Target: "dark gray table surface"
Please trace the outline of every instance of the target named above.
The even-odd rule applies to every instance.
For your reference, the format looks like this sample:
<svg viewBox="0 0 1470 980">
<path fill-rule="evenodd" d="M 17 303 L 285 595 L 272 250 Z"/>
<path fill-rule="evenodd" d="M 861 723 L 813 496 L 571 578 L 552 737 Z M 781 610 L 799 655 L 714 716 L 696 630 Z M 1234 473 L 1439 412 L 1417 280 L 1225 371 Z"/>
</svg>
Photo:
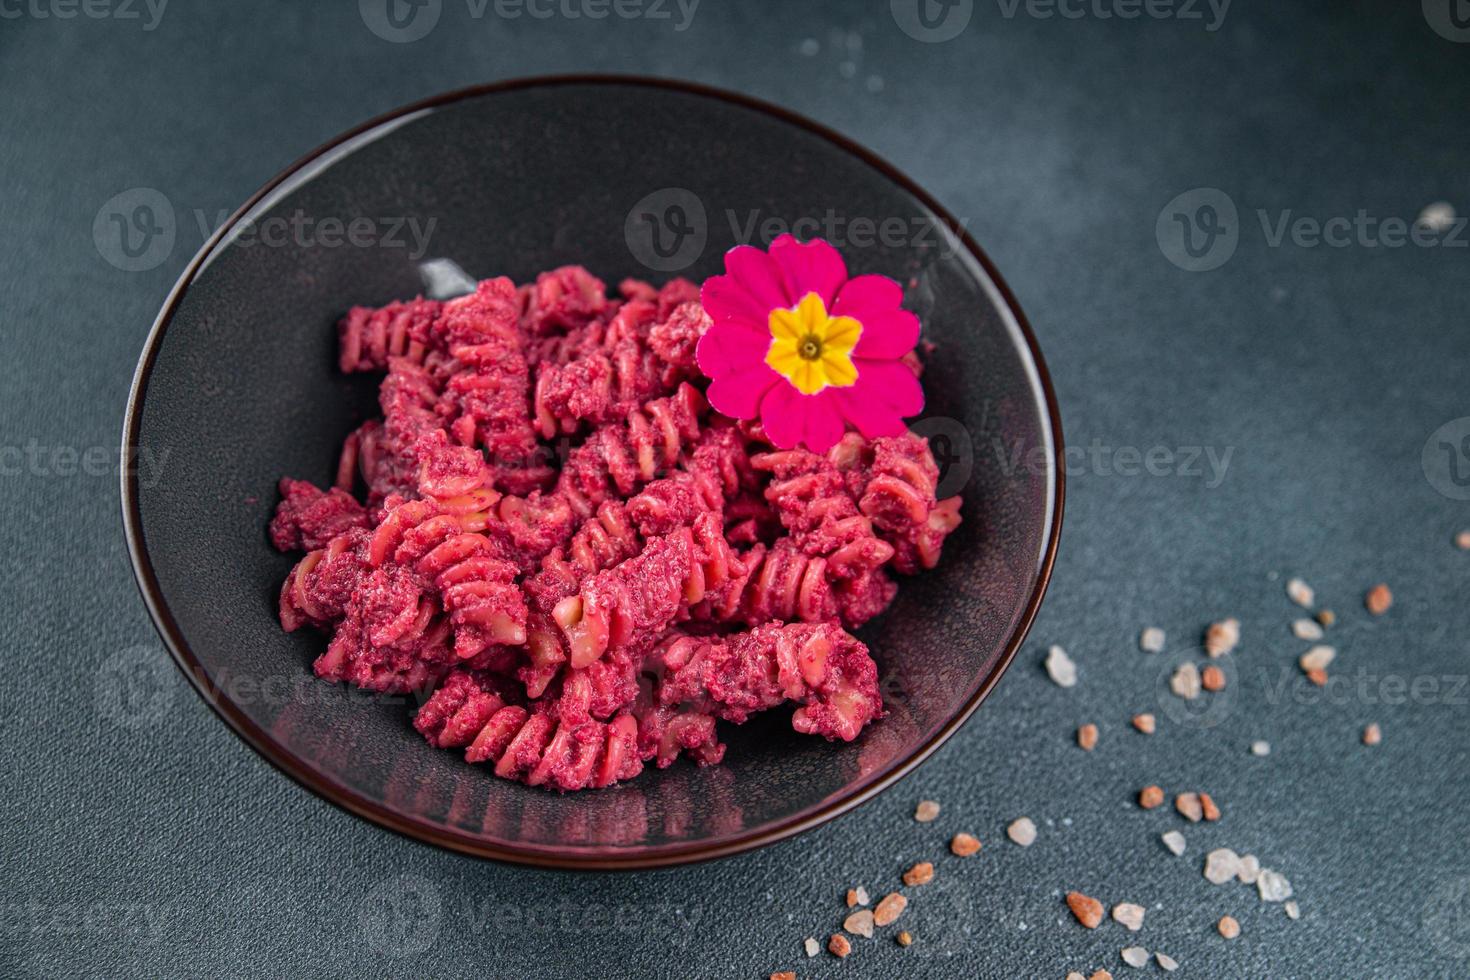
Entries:
<svg viewBox="0 0 1470 980">
<path fill-rule="evenodd" d="M 1132 975 L 1118 951 L 1133 942 L 1174 955 L 1187 977 L 1433 977 L 1470 975 L 1467 640 L 1470 557 L 1451 542 L 1467 526 L 1470 412 L 1470 232 L 1393 248 L 1393 224 L 1442 199 L 1470 212 L 1470 49 L 1443 4 L 1240 0 L 1220 15 L 1206 4 L 1064 3 L 1081 17 L 1043 16 L 1052 6 L 966 0 L 950 12 L 966 27 L 948 42 L 911 37 L 912 2 L 703 3 L 687 15 L 572 19 L 580 0 L 541 19 L 444 0 L 441 21 L 423 40 L 396 44 L 373 34 L 354 1 L 167 4 L 0 2 L 0 212 L 6 284 L 0 292 L 0 598 L 7 622 L 0 720 L 0 975 L 282 975 L 762 977 L 779 967 L 814 976 L 1062 977 L 1070 969 Z M 116 444 L 133 363 L 164 296 L 211 224 L 291 160 L 361 119 L 442 90 L 521 74 L 620 70 L 695 79 L 776 101 L 843 131 L 899 165 L 967 221 L 1026 307 L 1054 375 L 1072 456 L 1065 533 L 1051 592 L 1021 657 L 977 716 L 925 766 L 880 798 L 821 829 L 757 853 L 692 868 L 615 876 L 539 872 L 473 861 L 397 838 L 315 799 L 260 760 L 173 674 L 135 590 L 117 515 Z M 906 913 L 915 946 L 863 940 L 847 962 L 801 956 L 801 939 L 835 929 L 849 884 L 882 894 L 908 862 L 931 855 L 940 871 Z M 1176 654 L 1195 649 L 1205 623 L 1230 614 L 1244 623 L 1229 688 L 1201 718 L 1160 693 L 1168 656 L 1139 653 L 1137 630 L 1162 625 Z M 115 194 L 156 188 L 176 209 L 176 244 L 154 268 L 125 272 L 94 239 L 94 222 Z M 1339 616 L 1334 686 L 1317 693 L 1298 676 L 1283 582 L 1302 574 Z M 1212 886 L 1199 874 L 1202 853 L 1220 845 L 1255 854 L 1292 880 L 1303 914 L 1295 923 L 1243 885 Z M 1198 188 L 1218 188 L 1237 210 L 1196 271 L 1178 267 L 1176 215 L 1208 219 Z M 1212 791 L 1226 818 L 1198 828 L 1130 801 L 1146 783 Z M 1150 907 L 1143 932 L 1077 927 L 1060 901 L 1069 889 Z M 1365 215 L 1336 245 L 1275 236 L 1280 221 L 1352 219 Z M 121 726 L 117 699 L 143 670 L 157 723 Z M 1075 690 L 1053 687 L 1039 666 L 1047 644 L 1066 645 L 1082 669 Z M 1398 603 L 1380 620 L 1363 612 L 1362 592 L 1378 580 L 1393 585 Z M 978 860 L 945 859 L 943 841 L 965 828 L 987 843 Z M 1023 852 L 1002 831 L 1020 814 L 1038 822 L 1041 839 Z M 1074 747 L 1074 727 L 1091 719 L 1104 730 L 1095 753 Z M 1190 841 L 1185 859 L 1169 856 L 1157 835 L 1180 826 Z M 924 796 L 945 804 L 936 826 L 909 819 Z M 1160 716 L 1151 740 L 1126 729 L 1138 709 Z M 1244 933 L 1227 944 L 1212 927 L 1230 912 Z M 1382 723 L 1380 747 L 1358 744 L 1367 722 Z M 1160 446 L 1149 474 L 1131 456 Z M 982 459 L 1005 452 L 975 434 Z"/>
</svg>

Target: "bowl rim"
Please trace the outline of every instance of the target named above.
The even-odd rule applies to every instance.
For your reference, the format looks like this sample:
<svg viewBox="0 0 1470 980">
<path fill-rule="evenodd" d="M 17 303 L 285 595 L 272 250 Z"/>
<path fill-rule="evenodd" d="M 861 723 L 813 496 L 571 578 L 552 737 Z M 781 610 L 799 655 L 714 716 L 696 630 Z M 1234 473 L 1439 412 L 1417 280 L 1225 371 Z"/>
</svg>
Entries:
<svg viewBox="0 0 1470 980">
<path fill-rule="evenodd" d="M 131 467 L 121 468 L 121 506 L 125 537 L 136 583 L 155 626 L 179 669 L 209 706 L 242 740 L 278 770 L 315 795 L 356 816 L 416 841 L 480 858 L 542 868 L 590 871 L 635 870 L 689 864 L 743 853 L 809 831 L 861 805 L 897 783 L 927 759 L 972 716 L 1010 666 L 1030 630 L 1048 588 L 1059 545 L 1065 498 L 1064 448 L 1060 412 L 1047 367 L 1031 327 L 1009 286 L 963 224 L 918 184 L 885 159 L 847 137 L 790 109 L 747 95 L 681 79 L 624 74 L 594 73 L 524 76 L 452 90 L 390 110 L 352 128 L 313 149 L 271 178 L 223 222 L 195 254 L 169 293 L 147 337 L 130 386 L 122 434 L 123 458 L 137 446 L 143 406 L 161 341 L 191 283 L 222 242 L 250 210 L 289 179 L 362 134 L 406 116 L 468 100 L 515 90 L 572 86 L 635 86 L 694 95 L 758 112 L 809 132 L 866 163 L 930 210 L 964 246 L 988 276 L 1019 329 L 1043 397 L 1051 438 L 1051 514 L 1046 543 L 1031 594 L 996 666 L 963 706 L 924 742 L 859 791 L 837 797 L 768 825 L 717 841 L 639 848 L 625 855 L 613 850 L 568 852 L 544 845 L 513 845 L 489 842 L 395 809 L 326 778 L 278 742 L 212 684 L 165 601 L 143 536 L 137 472 Z"/>
</svg>

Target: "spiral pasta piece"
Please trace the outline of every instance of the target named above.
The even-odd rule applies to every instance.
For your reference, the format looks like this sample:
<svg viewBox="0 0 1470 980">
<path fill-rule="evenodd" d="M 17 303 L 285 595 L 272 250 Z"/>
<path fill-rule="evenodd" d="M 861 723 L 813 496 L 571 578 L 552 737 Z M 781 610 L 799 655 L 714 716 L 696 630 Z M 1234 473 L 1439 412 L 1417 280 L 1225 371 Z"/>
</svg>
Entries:
<svg viewBox="0 0 1470 980">
<path fill-rule="evenodd" d="M 497 486 L 507 492 L 523 495 L 541 487 L 552 475 L 536 440 L 530 412 L 530 370 L 523 349 L 523 336 L 519 323 L 519 302 L 514 285 L 506 278 L 481 281 L 475 293 L 445 303 L 441 324 L 451 355 L 462 368 L 447 378 L 437 412 L 450 420 L 447 429 L 457 443 L 482 447 L 487 452 Z"/>
<path fill-rule="evenodd" d="M 939 471 L 927 441 L 910 432 L 898 437 L 886 437 L 874 440 L 871 447 L 872 461 L 859 503 L 860 511 L 871 519 L 879 534 L 895 547 L 894 568 L 907 574 L 934 567 L 938 562 L 943 541 L 961 522 L 959 496 L 936 502 L 935 492 Z"/>
<path fill-rule="evenodd" d="M 681 384 L 673 396 L 652 401 L 628 413 L 626 419 L 597 428 L 585 442 L 570 453 L 557 482 L 557 492 L 566 498 L 578 516 L 586 517 L 615 493 L 628 497 L 641 486 L 674 467 L 684 447 L 698 437 L 706 404 L 698 391 L 688 384 Z"/>
<path fill-rule="evenodd" d="M 404 693 L 429 687 L 447 671 L 453 659 L 449 646 L 450 630 L 448 622 L 437 614 L 437 607 L 431 596 L 425 595 L 417 576 L 407 567 L 395 566 L 370 569 L 347 603 L 326 651 L 313 664 L 317 676 L 330 681 L 344 681 L 368 690 L 389 693 Z"/>
<path fill-rule="evenodd" d="M 494 644 L 519 645 L 526 643 L 527 607 L 515 581 L 517 566 L 499 557 L 494 542 L 485 534 L 466 530 L 461 516 L 447 512 L 430 500 L 405 502 L 388 513 L 370 543 L 368 560 L 375 568 L 391 564 L 410 567 L 436 590 L 444 611 L 453 627 L 454 652 L 460 660 L 472 658 Z"/>
<path fill-rule="evenodd" d="M 551 613 L 567 641 L 569 665 L 574 669 L 586 667 L 606 654 L 644 648 L 693 605 L 720 595 L 744 568 L 724 537 L 718 513 L 708 512 L 697 517 L 693 525 L 649 541 L 640 554 L 583 582 L 578 594 L 559 601 Z"/>
<path fill-rule="evenodd" d="M 753 712 L 764 711 L 790 700 L 799 704 L 791 722 L 797 731 L 847 741 L 854 739 L 868 723 L 884 714 L 877 684 L 877 669 L 864 644 L 833 623 L 795 624 L 771 623 L 725 637 L 700 637 L 675 634 L 664 642 L 657 655 L 665 675 L 655 694 L 662 703 L 700 704 L 723 720 L 742 724 Z"/>
<path fill-rule="evenodd" d="M 637 775 L 643 769 L 638 742 L 638 720 L 627 712 L 608 722 L 560 717 L 551 705 L 539 704 L 529 709 L 506 701 L 496 688 L 494 681 L 483 673 L 460 671 L 451 674 L 427 701 L 415 719 L 415 727 L 437 748 L 464 748 L 467 762 L 491 762 L 498 777 L 564 790 L 602 787 Z"/>
<path fill-rule="evenodd" d="M 392 302 L 381 308 L 353 307 L 339 323 L 339 367 L 345 373 L 386 370 L 390 358 L 405 358 L 414 362 L 422 362 L 429 348 L 431 328 L 442 310 L 442 303 L 420 297 L 407 302 Z"/>
<path fill-rule="evenodd" d="M 344 617 L 347 604 L 368 570 L 367 546 L 371 536 L 365 529 L 357 528 L 335 537 L 323 547 L 310 552 L 293 567 L 282 586 L 279 601 L 280 620 L 285 631 L 292 632 L 306 625 L 325 627 Z"/>
<path fill-rule="evenodd" d="M 279 484 L 281 498 L 269 529 L 273 545 L 280 551 L 304 550 L 313 551 L 324 547 L 336 537 L 353 529 L 368 529 L 372 524 L 365 508 L 347 492 L 336 487 L 324 492 L 309 482 L 285 478 Z"/>
</svg>

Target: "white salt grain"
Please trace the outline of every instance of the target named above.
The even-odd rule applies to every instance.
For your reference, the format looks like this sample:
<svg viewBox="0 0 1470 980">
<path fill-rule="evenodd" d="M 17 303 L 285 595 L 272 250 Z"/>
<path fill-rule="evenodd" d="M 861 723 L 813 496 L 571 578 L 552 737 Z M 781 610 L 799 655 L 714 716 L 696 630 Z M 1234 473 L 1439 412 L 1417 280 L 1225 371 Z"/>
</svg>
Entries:
<svg viewBox="0 0 1470 980">
<path fill-rule="evenodd" d="M 1304 672 L 1316 670 L 1323 670 L 1335 660 L 1336 651 L 1332 646 L 1319 645 L 1311 648 L 1299 658 L 1299 665 Z"/>
<path fill-rule="evenodd" d="M 1033 821 L 1023 816 L 1011 823 L 1007 829 L 1007 835 L 1016 844 L 1023 847 L 1028 847 L 1036 840 L 1037 830 Z"/>
<path fill-rule="evenodd" d="M 1248 885 L 1255 883 L 1261 869 L 1259 861 L 1254 855 L 1244 855 L 1240 859 L 1237 875 L 1239 881 Z"/>
<path fill-rule="evenodd" d="M 1119 903 L 1112 908 L 1111 912 L 1112 918 L 1130 931 L 1135 932 L 1142 928 L 1144 918 L 1146 910 L 1141 906 L 1130 903 Z"/>
<path fill-rule="evenodd" d="M 1210 852 L 1206 857 L 1203 875 L 1212 883 L 1218 885 L 1235 878 L 1240 868 L 1240 858 L 1234 851 L 1227 848 L 1221 848 Z"/>
<path fill-rule="evenodd" d="M 1173 972 L 1178 969 L 1179 965 L 1177 961 L 1171 957 L 1161 952 L 1155 952 L 1155 958 L 1159 966 L 1164 970 L 1168 972 Z"/>
<path fill-rule="evenodd" d="M 820 951 L 820 945 L 815 938 L 807 938 L 804 942 L 804 949 L 806 954 L 809 958 L 817 956 Z"/>
<path fill-rule="evenodd" d="M 1141 968 L 1145 966 L 1149 959 L 1150 955 L 1148 951 L 1142 947 L 1136 946 L 1124 948 L 1121 952 L 1121 956 L 1125 963 L 1130 966 L 1136 968 Z"/>
<path fill-rule="evenodd" d="M 849 933 L 871 939 L 873 935 L 875 923 L 873 910 L 863 909 L 849 915 L 843 922 L 843 929 Z"/>
<path fill-rule="evenodd" d="M 1164 649 L 1166 638 L 1165 632 L 1161 628 L 1155 627 L 1148 627 L 1142 631 L 1139 641 L 1140 650 L 1149 653 L 1158 653 Z"/>
<path fill-rule="evenodd" d="M 1287 900 L 1284 905 L 1284 910 L 1289 919 L 1296 920 L 1300 918 L 1300 911 L 1298 903 L 1293 900 Z"/>
<path fill-rule="evenodd" d="M 1426 206 L 1421 212 L 1417 219 L 1416 224 L 1431 232 L 1440 233 L 1447 231 L 1454 225 L 1457 218 L 1455 208 L 1449 202 L 1437 201 Z"/>
<path fill-rule="evenodd" d="M 1186 662 L 1179 666 L 1170 679 L 1170 688 L 1175 695 L 1181 698 L 1191 700 L 1199 696 L 1201 689 L 1201 681 L 1198 668 L 1192 663 Z"/>
<path fill-rule="evenodd" d="M 1262 868 L 1256 880 L 1256 884 L 1260 900 L 1268 902 L 1280 902 L 1292 897 L 1293 892 L 1289 881 L 1282 874 L 1270 869 Z"/>
<path fill-rule="evenodd" d="M 1186 840 L 1181 832 L 1174 830 L 1163 833 L 1161 839 L 1168 850 L 1176 856 L 1180 856 L 1185 852 L 1186 846 Z"/>
<path fill-rule="evenodd" d="M 1263 757 L 1269 755 L 1271 751 L 1271 747 L 1269 742 L 1262 740 L 1258 740 L 1252 743 L 1251 748 L 1252 754 L 1259 757 Z"/>
<path fill-rule="evenodd" d="M 1075 686 L 1077 679 L 1076 667 L 1074 663 L 1061 646 L 1053 645 L 1049 650 L 1045 663 L 1046 670 L 1052 681 L 1061 687 L 1068 688 Z"/>
<path fill-rule="evenodd" d="M 931 822 L 937 818 L 940 812 L 940 804 L 932 800 L 922 800 L 917 806 L 915 811 L 914 818 L 917 822 L 926 823 Z"/>
<path fill-rule="evenodd" d="M 1313 589 L 1300 578 L 1291 578 L 1286 585 L 1286 592 L 1291 601 L 1305 608 L 1313 607 L 1315 598 Z"/>
<path fill-rule="evenodd" d="M 1324 634 L 1321 625 L 1311 618 L 1302 618 L 1293 622 L 1292 629 L 1295 636 L 1300 639 L 1310 641 L 1320 640 Z"/>
</svg>

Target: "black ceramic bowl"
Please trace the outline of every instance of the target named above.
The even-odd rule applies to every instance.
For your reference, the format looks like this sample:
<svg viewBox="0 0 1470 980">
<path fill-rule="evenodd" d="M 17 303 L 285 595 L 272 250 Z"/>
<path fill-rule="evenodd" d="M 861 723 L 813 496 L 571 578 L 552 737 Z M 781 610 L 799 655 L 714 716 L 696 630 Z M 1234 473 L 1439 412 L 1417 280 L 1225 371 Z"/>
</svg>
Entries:
<svg viewBox="0 0 1470 980">
<path fill-rule="evenodd" d="M 736 853 L 804 831 L 872 797 L 921 762 L 971 715 L 1012 659 L 1042 599 L 1057 544 L 1062 508 L 1058 414 L 1040 354 L 1016 302 L 979 249 L 936 202 L 887 164 L 841 137 L 776 107 L 690 85 L 628 78 L 553 78 L 506 83 L 445 95 L 375 120 L 321 148 L 262 189 L 202 248 L 168 299 L 142 353 L 128 408 L 123 444 L 169 455 L 163 478 L 147 486 L 128 473 L 122 487 L 125 526 L 141 591 L 177 663 L 223 719 L 271 762 L 313 791 L 361 816 L 418 839 L 484 857 L 563 867 L 642 868 Z M 350 304 L 378 304 L 424 291 L 424 261 L 448 258 L 475 277 L 505 274 L 520 282 L 558 264 L 581 263 L 612 284 L 624 277 L 701 279 L 722 270 L 722 253 L 749 236 L 759 245 L 787 229 L 839 245 L 853 273 L 883 272 L 899 280 L 937 350 L 924 377 L 929 407 L 914 428 L 930 436 L 945 469 L 944 491 L 964 493 L 963 521 L 936 571 L 904 582 L 892 609 L 861 632 L 878 661 L 889 715 L 850 745 L 797 735 L 782 711 L 726 731 L 727 764 L 703 770 L 683 761 L 607 790 L 561 795 L 504 781 L 428 744 L 410 727 L 411 701 L 370 697 L 314 680 L 309 670 L 325 639 L 308 631 L 286 635 L 275 618 L 276 594 L 294 558 L 274 552 L 265 533 L 282 474 L 330 484 L 341 438 L 375 409 L 375 378 L 337 373 L 334 324 Z"/>
</svg>

